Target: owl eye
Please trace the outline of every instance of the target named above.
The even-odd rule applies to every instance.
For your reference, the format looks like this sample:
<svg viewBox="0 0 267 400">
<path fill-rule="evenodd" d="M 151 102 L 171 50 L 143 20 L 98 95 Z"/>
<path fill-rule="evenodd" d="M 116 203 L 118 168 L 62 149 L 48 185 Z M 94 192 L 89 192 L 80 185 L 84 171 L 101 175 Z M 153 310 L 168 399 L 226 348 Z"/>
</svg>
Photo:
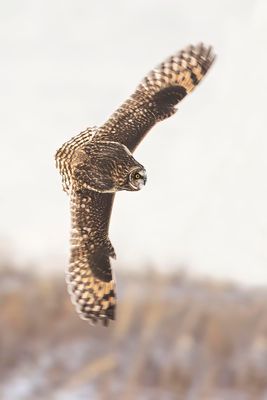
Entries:
<svg viewBox="0 0 267 400">
<path fill-rule="evenodd" d="M 137 180 L 141 178 L 141 175 L 139 173 L 135 173 L 134 178 Z"/>
</svg>

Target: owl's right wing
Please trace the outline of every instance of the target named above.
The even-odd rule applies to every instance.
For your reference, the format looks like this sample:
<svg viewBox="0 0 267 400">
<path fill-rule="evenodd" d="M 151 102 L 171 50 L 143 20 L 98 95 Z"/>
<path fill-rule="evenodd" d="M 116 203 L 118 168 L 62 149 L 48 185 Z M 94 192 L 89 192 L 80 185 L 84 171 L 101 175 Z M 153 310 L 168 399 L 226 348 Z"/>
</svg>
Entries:
<svg viewBox="0 0 267 400">
<path fill-rule="evenodd" d="M 195 46 L 190 46 L 169 58 L 148 74 L 132 96 L 110 117 L 106 123 L 97 130 L 93 140 L 110 140 L 122 143 L 128 147 L 130 151 L 133 151 L 155 123 L 164 119 L 175 113 L 175 107 L 186 95 L 192 91 L 205 75 L 214 61 L 215 57 L 211 47 L 206 47 L 202 44 Z"/>
<path fill-rule="evenodd" d="M 88 189 L 80 190 L 75 190 L 71 187 L 70 195 L 71 201 L 71 214 L 72 218 L 71 237 L 71 254 L 69 267 L 67 273 L 67 280 L 69 292 L 72 300 L 81 318 L 93 321 L 102 320 L 106 326 L 109 320 L 115 319 L 115 304 L 116 306 L 115 284 L 110 263 L 110 257 L 115 257 L 115 252 L 108 238 L 108 231 L 109 223 L 114 197 L 114 193 L 99 193 Z"/>
</svg>

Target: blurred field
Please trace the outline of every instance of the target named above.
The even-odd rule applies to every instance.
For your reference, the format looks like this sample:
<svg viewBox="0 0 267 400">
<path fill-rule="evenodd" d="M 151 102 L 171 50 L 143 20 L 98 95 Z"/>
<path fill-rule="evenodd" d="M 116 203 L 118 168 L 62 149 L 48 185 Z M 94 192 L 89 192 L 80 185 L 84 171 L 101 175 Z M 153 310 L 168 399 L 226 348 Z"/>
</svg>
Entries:
<svg viewBox="0 0 267 400">
<path fill-rule="evenodd" d="M 190 400 L 200 399 L 207 400 L 233 400 L 267 399 L 267 291 L 263 289 L 242 289 L 229 284 L 219 284 L 192 280 L 183 275 L 164 277 L 148 271 L 142 276 L 118 276 L 119 302 L 117 321 L 107 328 L 100 326 L 93 327 L 78 318 L 70 302 L 65 286 L 63 273 L 59 276 L 39 276 L 31 272 L 24 273 L 8 266 L 2 266 L 0 280 L 1 305 L 0 324 L 1 328 L 0 389 L 0 398 L 5 400 L 44 399 L 69 400 L 143 399 Z"/>
</svg>

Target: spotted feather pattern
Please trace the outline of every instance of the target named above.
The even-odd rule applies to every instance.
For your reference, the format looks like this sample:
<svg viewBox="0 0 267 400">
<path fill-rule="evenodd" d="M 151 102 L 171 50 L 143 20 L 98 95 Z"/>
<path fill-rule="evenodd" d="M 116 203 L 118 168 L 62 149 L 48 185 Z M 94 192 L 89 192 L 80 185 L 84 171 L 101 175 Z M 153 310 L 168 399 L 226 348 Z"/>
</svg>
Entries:
<svg viewBox="0 0 267 400">
<path fill-rule="evenodd" d="M 69 193 L 71 183 L 72 171 L 71 166 L 71 162 L 76 150 L 81 149 L 90 143 L 96 131 L 97 127 L 91 127 L 83 131 L 79 134 L 72 138 L 61 146 L 61 147 L 56 153 L 55 157 L 56 163 L 56 167 L 58 168 L 62 178 L 62 182 L 63 190 L 67 193 Z"/>
<path fill-rule="evenodd" d="M 200 44 L 196 46 L 189 46 L 178 53 L 170 57 L 147 75 L 138 87 L 133 95 L 110 117 L 106 123 L 97 130 L 93 140 L 111 140 L 119 142 L 127 146 L 131 152 L 134 150 L 147 133 L 157 122 L 169 117 L 176 112 L 175 106 L 189 93 L 191 92 L 202 79 L 212 64 L 215 58 L 212 48 Z"/>
<path fill-rule="evenodd" d="M 72 224 L 71 233 L 71 255 L 67 275 L 68 288 L 73 302 L 81 318 L 95 322 L 100 319 L 106 326 L 109 320 L 115 319 L 116 296 L 115 283 L 109 259 L 116 256 L 108 236 L 109 223 L 115 192 L 120 185 L 121 176 L 118 171 L 125 171 L 124 164 L 115 159 L 115 152 L 112 156 L 112 164 L 116 164 L 117 170 L 117 176 L 112 176 L 115 182 L 114 193 L 101 192 L 84 180 L 95 171 L 96 160 L 101 161 L 102 157 L 101 148 L 108 146 L 111 153 L 114 146 L 118 155 L 118 143 L 125 145 L 132 153 L 149 130 L 158 122 L 173 115 L 176 111 L 175 106 L 189 93 L 197 86 L 211 66 L 215 58 L 212 48 L 200 44 L 196 46 L 190 46 L 170 57 L 149 73 L 137 88 L 133 95 L 99 128 L 89 128 L 67 142 L 56 152 L 56 163 L 62 177 L 63 189 L 70 195 Z M 97 186 L 106 175 L 95 175 Z M 100 149 L 95 160 L 92 155 L 95 149 Z M 104 160 L 104 171 L 111 164 Z"/>
<path fill-rule="evenodd" d="M 82 318 L 95 322 L 100 319 L 106 326 L 109 319 L 115 319 L 115 282 L 113 278 L 109 258 L 111 257 L 115 258 L 115 252 L 107 236 L 110 214 L 114 195 L 108 193 L 102 194 L 88 190 L 78 191 L 71 189 L 71 213 L 72 217 L 71 238 L 71 254 L 69 266 L 66 277 L 69 292 L 78 312 Z"/>
</svg>

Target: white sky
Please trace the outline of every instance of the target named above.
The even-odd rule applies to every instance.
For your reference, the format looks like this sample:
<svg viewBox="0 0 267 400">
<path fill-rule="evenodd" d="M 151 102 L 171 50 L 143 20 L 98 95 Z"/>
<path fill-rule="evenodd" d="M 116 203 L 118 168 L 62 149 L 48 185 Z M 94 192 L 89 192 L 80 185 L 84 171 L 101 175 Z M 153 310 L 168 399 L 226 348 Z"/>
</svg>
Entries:
<svg viewBox="0 0 267 400">
<path fill-rule="evenodd" d="M 138 268 L 146 263 L 155 265 L 162 270 L 184 265 L 191 271 L 202 274 L 234 279 L 247 283 L 267 284 L 267 134 L 266 130 L 267 48 L 267 0 L 212 0 L 192 1 L 170 0 L 128 1 L 66 0 L 62 1 L 12 0 L 0 4 L 0 43 L 1 57 L 0 72 L 1 144 L 0 151 L 1 191 L 0 232 L 3 247 L 7 242 L 18 260 L 40 260 L 45 267 L 53 257 L 67 263 L 69 232 L 69 214 L 68 199 L 61 189 L 59 176 L 54 166 L 53 155 L 62 143 L 88 126 L 100 125 L 134 89 L 144 75 L 167 56 L 188 44 L 202 41 L 213 45 L 218 56 L 216 64 L 203 83 L 180 105 L 178 113 L 172 118 L 157 125 L 148 135 L 134 155 L 147 168 L 148 180 L 146 187 L 139 193 L 119 193 L 116 197 L 112 218 L 110 237 L 118 255 L 117 268 Z"/>
</svg>

